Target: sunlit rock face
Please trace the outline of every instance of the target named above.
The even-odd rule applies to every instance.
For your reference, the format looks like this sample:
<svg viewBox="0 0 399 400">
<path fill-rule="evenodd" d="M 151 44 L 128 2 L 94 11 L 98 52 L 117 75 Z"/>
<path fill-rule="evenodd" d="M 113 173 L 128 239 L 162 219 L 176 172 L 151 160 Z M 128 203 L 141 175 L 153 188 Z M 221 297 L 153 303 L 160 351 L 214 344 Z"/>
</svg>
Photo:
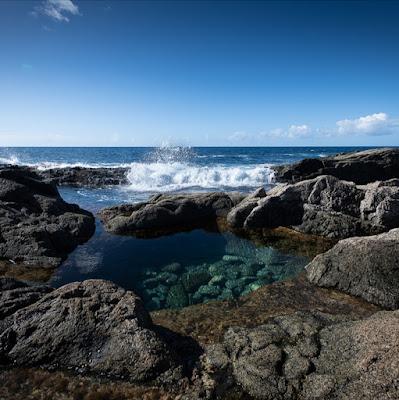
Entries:
<svg viewBox="0 0 399 400">
<path fill-rule="evenodd" d="M 227 222 L 232 228 L 249 230 L 263 228 L 272 228 L 280 226 L 291 227 L 301 232 L 337 239 L 383 232 L 399 225 L 399 179 L 394 179 L 382 182 L 377 182 L 363 186 L 358 186 L 351 182 L 343 181 L 329 175 L 324 175 L 319 177 L 293 184 L 279 185 L 272 189 L 263 196 L 253 196 L 244 200 L 232 209 L 227 216 Z"/>
</svg>

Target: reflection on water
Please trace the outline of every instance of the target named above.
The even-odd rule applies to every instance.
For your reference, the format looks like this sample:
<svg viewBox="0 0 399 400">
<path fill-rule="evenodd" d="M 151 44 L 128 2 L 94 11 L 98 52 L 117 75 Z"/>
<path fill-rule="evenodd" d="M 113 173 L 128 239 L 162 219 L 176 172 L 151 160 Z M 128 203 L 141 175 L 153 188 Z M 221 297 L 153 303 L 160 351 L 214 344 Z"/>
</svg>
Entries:
<svg viewBox="0 0 399 400">
<path fill-rule="evenodd" d="M 149 310 L 167 308 L 179 308 L 192 304 L 206 302 L 212 300 L 232 299 L 247 294 L 261 286 L 297 275 L 308 262 L 308 258 L 285 253 L 271 247 L 257 245 L 252 241 L 238 237 L 229 232 L 223 233 L 199 230 L 151 239 L 141 239 L 130 237 L 111 235 L 106 232 L 98 221 L 96 232 L 91 240 L 74 251 L 55 273 L 50 282 L 54 286 L 58 287 L 69 282 L 93 278 L 108 279 L 141 295 Z"/>
</svg>

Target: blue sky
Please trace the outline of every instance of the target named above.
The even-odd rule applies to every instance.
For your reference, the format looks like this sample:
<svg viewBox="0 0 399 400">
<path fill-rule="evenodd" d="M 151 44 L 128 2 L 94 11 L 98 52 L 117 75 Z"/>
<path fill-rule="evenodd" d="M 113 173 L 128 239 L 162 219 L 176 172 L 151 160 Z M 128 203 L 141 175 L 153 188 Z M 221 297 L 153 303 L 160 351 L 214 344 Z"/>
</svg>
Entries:
<svg viewBox="0 0 399 400">
<path fill-rule="evenodd" d="M 3 1 L 0 5 L 0 145 L 99 146 L 142 146 L 166 143 L 184 145 L 221 146 L 399 145 L 399 2 L 340 2 L 249 2 L 164 1 L 154 2 L 53 0 L 33 1 Z"/>
</svg>

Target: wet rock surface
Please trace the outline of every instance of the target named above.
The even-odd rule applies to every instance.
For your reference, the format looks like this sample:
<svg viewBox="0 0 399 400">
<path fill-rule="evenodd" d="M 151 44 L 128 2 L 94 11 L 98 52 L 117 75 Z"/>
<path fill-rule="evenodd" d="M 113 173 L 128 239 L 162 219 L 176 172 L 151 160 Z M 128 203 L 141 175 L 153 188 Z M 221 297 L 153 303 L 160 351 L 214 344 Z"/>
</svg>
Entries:
<svg viewBox="0 0 399 400">
<path fill-rule="evenodd" d="M 156 378 L 171 380 L 182 377 L 176 355 L 154 329 L 152 322 L 139 297 L 133 293 L 125 290 L 110 282 L 99 280 L 88 280 L 81 283 L 72 283 L 44 295 L 41 299 L 5 318 L 0 336 L 0 360 L 3 365 L 22 366 L 37 366 L 60 369 L 64 368 L 122 378 L 139 382 L 152 380 Z"/>
<path fill-rule="evenodd" d="M 399 148 L 387 148 L 385 149 L 376 149 L 340 154 L 330 157 L 315 159 L 305 159 L 297 163 L 276 168 L 276 179 L 281 182 L 295 183 L 304 180 L 310 179 L 322 175 L 331 175 L 343 180 L 351 181 L 359 184 L 363 184 L 395 178 L 399 178 Z"/>
<path fill-rule="evenodd" d="M 231 210 L 227 216 L 227 222 L 232 228 L 249 230 L 263 228 L 272 228 L 280 226 L 291 227 L 303 233 L 323 236 L 335 239 L 383 232 L 399 225 L 399 179 L 394 179 L 362 186 L 358 186 L 350 182 L 342 181 L 330 175 L 320 176 L 320 177 L 290 185 L 279 185 L 269 191 L 265 196 L 259 197 L 251 196 L 249 200 L 245 199 Z"/>
<path fill-rule="evenodd" d="M 324 287 L 332 287 L 362 298 L 372 303 L 391 309 L 399 309 L 399 229 L 394 229 L 389 232 L 374 236 L 349 238 L 338 242 L 332 249 L 316 257 L 307 267 L 307 276 L 311 283 Z"/>
<path fill-rule="evenodd" d="M 226 376 L 232 376 L 230 381 L 239 385 L 254 398 L 270 400 L 307 399 L 393 399 L 399 397 L 399 343 L 398 339 L 399 323 L 399 312 L 379 312 L 368 318 L 361 320 L 350 321 L 347 316 L 310 312 L 272 318 L 264 325 L 252 329 L 244 328 L 232 328 L 227 331 L 221 344 L 209 346 L 204 361 L 206 371 L 224 371 Z M 220 375 L 211 372 L 210 377 L 217 380 Z"/>
<path fill-rule="evenodd" d="M 212 193 L 178 194 L 161 194 L 151 197 L 149 201 L 136 204 L 130 204 L 112 207 L 103 209 L 100 213 L 100 217 L 107 231 L 118 234 L 133 234 L 137 232 L 146 232 L 157 235 L 157 232 L 172 231 L 178 229 L 201 227 L 215 221 L 217 217 L 222 217 L 226 216 L 230 209 L 244 197 L 238 194 L 231 194 L 214 192 Z"/>
<path fill-rule="evenodd" d="M 94 218 L 92 214 L 73 204 L 69 204 L 62 200 L 55 186 L 44 182 L 36 174 L 17 167 L 0 169 L 0 257 L 20 262 L 27 262 L 33 265 L 41 265 L 56 266 L 79 244 L 89 239 L 94 231 Z"/>
<path fill-rule="evenodd" d="M 36 170 L 37 172 L 46 182 L 53 183 L 59 186 L 84 187 L 89 187 L 93 188 L 117 185 L 124 185 L 128 184 L 127 173 L 129 172 L 129 168 L 96 168 L 74 167 L 66 167 L 64 168 L 55 168 L 43 170 Z"/>
</svg>

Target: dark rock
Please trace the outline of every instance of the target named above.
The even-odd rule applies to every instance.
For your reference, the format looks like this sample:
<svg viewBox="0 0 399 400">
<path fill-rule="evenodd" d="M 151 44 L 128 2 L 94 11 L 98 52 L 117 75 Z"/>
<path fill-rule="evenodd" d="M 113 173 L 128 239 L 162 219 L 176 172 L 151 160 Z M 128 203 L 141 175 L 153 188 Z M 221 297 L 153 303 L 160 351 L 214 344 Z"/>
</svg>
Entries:
<svg viewBox="0 0 399 400">
<path fill-rule="evenodd" d="M 96 168 L 74 167 L 67 167 L 63 168 L 55 168 L 43 170 L 36 170 L 38 174 L 47 182 L 53 183 L 60 186 L 83 187 L 102 187 L 114 185 L 124 185 L 128 184 L 127 173 L 129 172 L 129 168 Z"/>
<path fill-rule="evenodd" d="M 399 309 L 399 229 L 394 229 L 386 233 L 374 236 L 349 238 L 341 241 L 327 252 L 318 256 L 306 267 L 308 279 L 314 284 L 324 287 L 332 287 L 362 298 L 372 303 L 391 309 Z"/>
<path fill-rule="evenodd" d="M 240 203 L 229 212 L 227 220 L 235 222 L 233 228 L 242 228 L 249 230 L 264 228 L 273 228 L 281 226 L 290 227 L 307 234 L 319 235 L 335 239 L 344 238 L 358 235 L 373 234 L 383 232 L 399 225 L 399 179 L 394 179 L 383 182 L 378 182 L 364 186 L 357 186 L 353 183 L 339 180 L 340 179 L 327 175 L 290 185 L 281 185 L 274 188 L 267 193 L 265 197 L 258 199 L 256 203 L 250 202 L 252 210 L 247 209 L 248 213 L 241 226 L 237 226 L 238 221 L 234 216 L 237 208 L 240 208 Z"/>
<path fill-rule="evenodd" d="M 219 379 L 218 370 L 224 370 L 223 381 L 235 382 L 249 394 L 258 399 L 272 400 L 321 399 L 390 399 L 399 397 L 399 342 L 396 337 L 399 327 L 399 312 L 380 312 L 364 320 L 350 321 L 347 316 L 340 315 L 336 316 L 315 312 L 273 317 L 264 325 L 254 328 L 230 328 L 226 333 L 222 344 L 209 347 L 203 362 L 204 370 L 208 372 L 206 380 Z"/>
<path fill-rule="evenodd" d="M 93 215 L 74 204 L 69 204 L 62 200 L 55 186 L 42 181 L 40 177 L 35 173 L 19 167 L 0 168 L 0 257 L 37 265 L 56 266 L 78 245 L 89 239 L 94 232 L 95 227 Z"/>
<path fill-rule="evenodd" d="M 331 157 L 316 159 L 305 159 L 297 163 L 276 168 L 276 179 L 281 182 L 286 182 L 293 183 L 323 175 L 332 175 L 340 179 L 354 182 L 357 184 L 364 184 L 376 181 L 387 180 L 394 178 L 399 178 L 399 148 L 388 148 L 386 149 L 375 149 L 341 154 Z"/>
<path fill-rule="evenodd" d="M 53 289 L 45 285 L 34 285 L 22 282 L 12 278 L 0 278 L 0 320 L 12 314 L 18 310 L 36 302 L 47 293 L 51 292 Z"/>
<path fill-rule="evenodd" d="M 137 204 L 129 204 L 103 209 L 100 213 L 101 218 L 107 231 L 119 234 L 130 234 L 139 231 L 165 231 L 182 228 L 188 228 L 203 227 L 210 223 L 215 222 L 216 218 L 226 216 L 230 209 L 242 199 L 243 196 L 216 192 L 214 193 L 178 194 L 166 194 L 153 196 L 149 201 Z"/>
<path fill-rule="evenodd" d="M 124 378 L 133 381 L 148 381 L 161 376 L 172 376 L 177 365 L 175 356 L 169 349 L 162 338 L 154 331 L 151 320 L 140 299 L 133 293 L 125 290 L 110 282 L 99 280 L 88 280 L 83 282 L 68 284 L 46 295 L 35 303 L 16 312 L 10 317 L 11 323 L 0 335 L 0 358 L 3 364 L 17 366 L 39 366 L 47 368 L 66 368 L 80 371 Z"/>
</svg>

